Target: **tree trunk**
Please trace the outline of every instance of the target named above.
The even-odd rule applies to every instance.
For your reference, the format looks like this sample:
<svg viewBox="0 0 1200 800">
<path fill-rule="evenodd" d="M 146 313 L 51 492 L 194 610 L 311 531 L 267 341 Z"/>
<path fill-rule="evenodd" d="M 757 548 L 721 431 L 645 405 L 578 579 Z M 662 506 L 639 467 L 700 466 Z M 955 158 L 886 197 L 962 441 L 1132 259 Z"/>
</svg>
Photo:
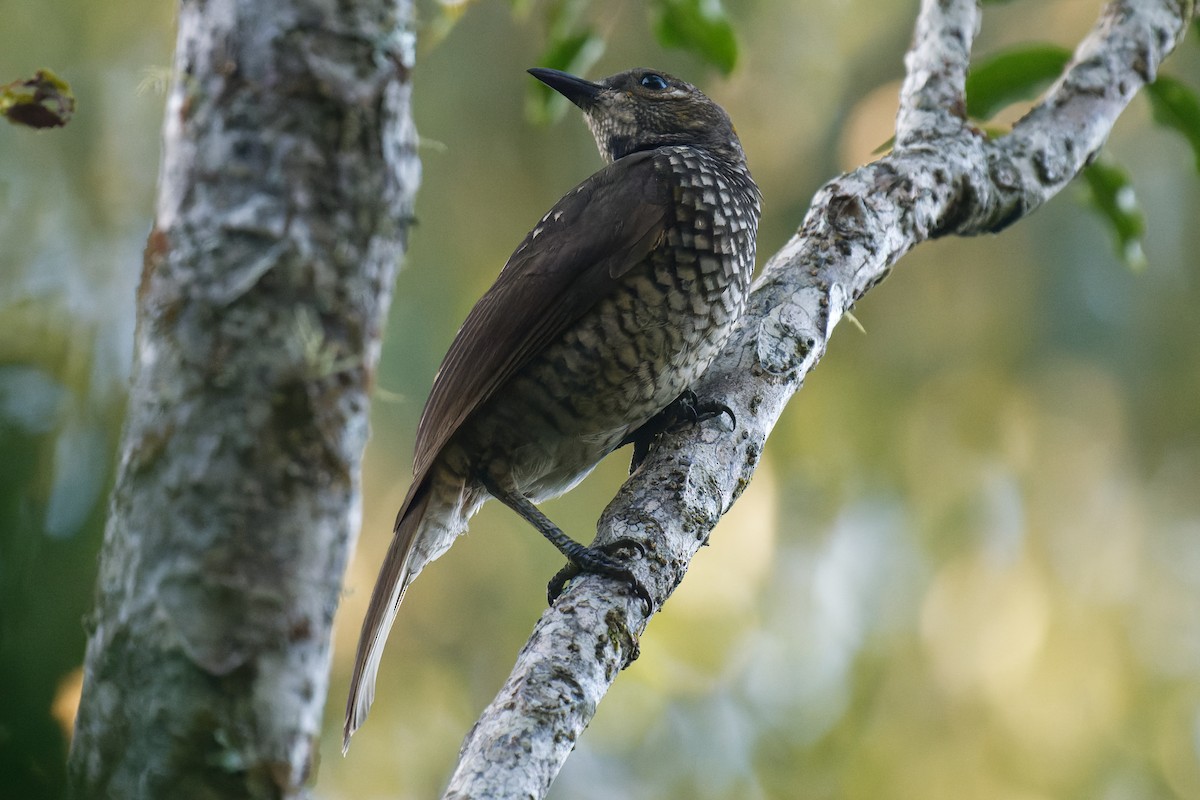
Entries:
<svg viewBox="0 0 1200 800">
<path fill-rule="evenodd" d="M 155 226 L 149 237 L 138 296 L 135 365 L 85 664 L 85 679 L 70 761 L 71 786 L 77 797 L 268 798 L 301 796 L 311 775 L 328 678 L 331 627 L 346 562 L 360 519 L 360 466 L 367 433 L 368 400 L 396 267 L 404 249 L 419 172 L 409 107 L 410 3 L 369 0 L 335 4 L 309 0 L 185 0 L 181 3 L 173 84 L 167 106 Z"/>
</svg>

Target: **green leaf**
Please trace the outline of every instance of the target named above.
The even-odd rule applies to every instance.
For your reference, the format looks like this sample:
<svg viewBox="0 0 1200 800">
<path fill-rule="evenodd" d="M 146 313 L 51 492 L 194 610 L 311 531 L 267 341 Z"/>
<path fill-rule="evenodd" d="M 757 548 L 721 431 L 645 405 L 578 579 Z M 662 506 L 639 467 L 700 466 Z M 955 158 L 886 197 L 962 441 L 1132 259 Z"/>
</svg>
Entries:
<svg viewBox="0 0 1200 800">
<path fill-rule="evenodd" d="M 538 62 L 538 66 L 560 70 L 581 76 L 593 66 L 603 53 L 605 48 L 604 40 L 589 29 L 583 32 L 552 40 Z M 538 81 L 532 81 L 526 100 L 526 112 L 529 119 L 537 124 L 546 124 L 562 117 L 569 105 L 569 100 Z"/>
<path fill-rule="evenodd" d="M 1197 170 L 1200 171 L 1200 99 L 1191 88 L 1170 76 L 1160 75 L 1156 81 L 1147 87 L 1154 120 L 1163 126 L 1178 131 L 1189 141 L 1195 153 Z"/>
<path fill-rule="evenodd" d="M 1119 257 L 1134 271 L 1141 271 L 1147 264 L 1142 245 L 1145 228 L 1145 220 L 1128 174 L 1121 168 L 1109 162 L 1098 161 L 1083 169 L 1082 174 L 1090 190 L 1090 203 L 1106 221 L 1113 232 Z"/>
<path fill-rule="evenodd" d="M 655 35 L 663 47 L 684 49 L 715 66 L 727 75 L 733 70 L 738 56 L 736 36 L 720 0 L 656 0 L 653 6 Z"/>
<path fill-rule="evenodd" d="M 970 117 L 980 120 L 986 120 L 1011 103 L 1034 98 L 1043 88 L 1060 75 L 1072 56 L 1070 51 L 1054 45 L 1028 45 L 1005 51 L 972 68 L 966 80 L 967 111 Z"/>
</svg>

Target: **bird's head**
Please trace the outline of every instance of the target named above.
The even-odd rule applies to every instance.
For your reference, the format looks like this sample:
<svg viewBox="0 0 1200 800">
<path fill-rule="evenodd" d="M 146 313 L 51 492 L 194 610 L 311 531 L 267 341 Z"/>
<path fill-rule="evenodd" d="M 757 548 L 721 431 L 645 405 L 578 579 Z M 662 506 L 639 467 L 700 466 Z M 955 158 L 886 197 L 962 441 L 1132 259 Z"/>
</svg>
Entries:
<svg viewBox="0 0 1200 800">
<path fill-rule="evenodd" d="M 583 111 L 603 157 L 609 163 L 632 153 L 671 145 L 688 145 L 707 150 L 724 160 L 735 161 L 744 160 L 744 153 L 729 117 L 721 107 L 689 83 L 662 72 L 644 68 L 636 68 L 593 82 L 553 69 L 536 68 L 528 70 L 532 75 L 570 100 Z"/>
</svg>

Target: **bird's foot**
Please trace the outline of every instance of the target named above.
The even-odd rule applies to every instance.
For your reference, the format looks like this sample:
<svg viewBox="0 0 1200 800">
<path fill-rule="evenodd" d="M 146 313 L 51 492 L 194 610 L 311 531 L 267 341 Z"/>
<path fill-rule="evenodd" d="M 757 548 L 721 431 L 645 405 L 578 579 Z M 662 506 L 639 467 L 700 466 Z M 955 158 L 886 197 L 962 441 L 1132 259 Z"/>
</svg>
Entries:
<svg viewBox="0 0 1200 800">
<path fill-rule="evenodd" d="M 645 555 L 645 547 L 634 539 L 622 539 L 610 544 L 588 547 L 572 542 L 575 546 L 570 552 L 563 551 L 570 561 L 549 581 L 547 588 L 547 600 L 552 606 L 571 580 L 584 572 L 603 575 L 626 583 L 645 604 L 647 615 L 653 608 L 652 596 L 633 571 L 615 556 L 622 550 L 635 550 L 640 557 Z"/>
<path fill-rule="evenodd" d="M 737 423 L 735 414 L 729 406 L 722 402 L 711 398 L 700 399 L 692 390 L 688 389 L 624 440 L 620 446 L 632 443 L 634 447 L 631 460 L 630 475 L 638 468 L 648 455 L 652 445 L 663 434 L 678 431 L 685 426 L 694 425 L 725 414 L 729 416 L 732 426 L 736 429 Z"/>
<path fill-rule="evenodd" d="M 478 478 L 488 492 L 515 511 L 530 523 L 568 559 L 568 565 L 553 578 L 548 587 L 548 598 L 551 605 L 560 594 L 568 581 L 582 571 L 608 576 L 627 583 L 633 591 L 646 605 L 647 616 L 653 608 L 653 601 L 649 592 L 632 571 L 613 555 L 616 551 L 632 548 L 640 555 L 645 555 L 645 549 L 639 542 L 629 539 L 619 540 L 611 545 L 587 547 L 573 540 L 552 522 L 527 498 L 518 492 L 507 490 L 486 471 L 482 470 L 478 473 Z"/>
<path fill-rule="evenodd" d="M 736 416 L 731 408 L 727 404 L 712 398 L 700 398 L 690 389 L 684 392 L 661 413 L 673 414 L 675 418 L 665 429 L 671 431 L 677 430 L 686 424 L 697 424 L 722 415 L 728 415 L 732 426 L 736 429 L 737 423 Z"/>
</svg>

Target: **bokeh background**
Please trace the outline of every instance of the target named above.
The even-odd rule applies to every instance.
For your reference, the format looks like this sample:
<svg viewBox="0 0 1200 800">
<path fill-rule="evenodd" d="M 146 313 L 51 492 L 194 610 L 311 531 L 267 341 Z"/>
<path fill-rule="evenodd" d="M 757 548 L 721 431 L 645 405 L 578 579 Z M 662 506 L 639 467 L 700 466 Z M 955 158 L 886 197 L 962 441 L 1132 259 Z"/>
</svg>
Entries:
<svg viewBox="0 0 1200 800">
<path fill-rule="evenodd" d="M 622 674 L 555 785 L 553 798 L 1105 798 L 1200 798 L 1200 178 L 1185 140 L 1154 125 L 1141 98 L 1118 123 L 1107 152 L 1130 172 L 1147 218 L 1145 270 L 1127 268 L 1078 185 L 1000 236 L 923 244 L 855 309 L 866 335 L 845 324 L 770 440 L 756 478 L 641 641 L 641 658 Z M 49 66 L 73 84 L 80 110 L 67 129 L 39 133 L 0 124 L 0 796 L 19 798 L 57 794 L 77 695 L 91 592 L 128 376 L 140 251 L 151 223 L 163 94 L 173 42 L 173 5 L 147 0 L 0 0 L 0 83 Z M 341 706 L 360 616 L 409 475 L 413 430 L 435 369 L 459 323 L 533 221 L 600 162 L 577 114 L 540 128 L 525 117 L 530 67 L 545 45 L 544 4 L 490 1 L 456 5 L 457 25 L 446 26 L 445 6 L 421 3 L 414 103 L 425 171 L 410 255 L 397 283 L 365 464 L 364 527 L 337 624 L 331 692 L 314 794 L 319 798 L 431 797 L 443 787 L 465 732 L 502 682 L 544 603 L 544 583 L 561 564 L 553 551 L 504 508 L 486 508 L 465 538 L 413 586 L 393 635 L 373 716 L 344 760 L 338 751 Z M 785 243 L 821 182 L 866 160 L 888 137 L 916 0 L 732 0 L 726 4 L 741 43 L 738 67 L 726 78 L 690 55 L 657 45 L 642 3 L 598 3 L 580 12 L 609 42 L 591 77 L 646 64 L 696 81 L 731 111 L 765 197 L 759 263 Z M 977 54 L 1032 40 L 1072 46 L 1093 24 L 1100 2 L 1030 0 L 987 6 Z M 618 455 L 547 513 L 585 540 L 627 467 Z M 1167 72 L 1200 87 L 1200 47 L 1193 38 L 1167 63 Z"/>
</svg>

